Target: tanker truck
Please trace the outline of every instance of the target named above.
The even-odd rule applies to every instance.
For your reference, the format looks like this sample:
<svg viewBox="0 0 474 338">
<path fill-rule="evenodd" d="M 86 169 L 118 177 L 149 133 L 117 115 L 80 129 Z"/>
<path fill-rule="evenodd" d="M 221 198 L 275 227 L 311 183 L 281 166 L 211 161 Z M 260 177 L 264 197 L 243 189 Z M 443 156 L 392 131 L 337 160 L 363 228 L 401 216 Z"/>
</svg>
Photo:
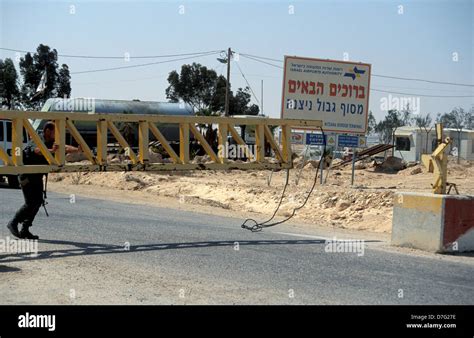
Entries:
<svg viewBox="0 0 474 338">
<path fill-rule="evenodd" d="M 94 114 L 139 114 L 162 115 L 173 115 L 194 116 L 194 109 L 188 104 L 183 103 L 161 102 L 131 100 L 133 101 L 80 98 L 49 98 L 44 105 L 41 111 L 50 112 L 70 112 Z M 88 145 L 92 148 L 96 148 L 96 141 L 97 131 L 95 122 L 77 121 L 74 124 Z M 156 124 L 159 129 L 175 150 L 179 149 L 179 127 L 175 124 Z M 121 123 L 116 126 L 129 143 L 132 148 L 138 147 L 138 128 L 136 124 Z M 33 123 L 33 128 L 40 133 L 46 120 L 37 119 Z M 65 139 L 68 144 L 75 144 L 75 141 L 68 132 Z M 109 130 L 109 140 L 113 140 L 113 137 Z M 154 140 L 152 135 L 150 135 L 150 141 Z"/>
</svg>

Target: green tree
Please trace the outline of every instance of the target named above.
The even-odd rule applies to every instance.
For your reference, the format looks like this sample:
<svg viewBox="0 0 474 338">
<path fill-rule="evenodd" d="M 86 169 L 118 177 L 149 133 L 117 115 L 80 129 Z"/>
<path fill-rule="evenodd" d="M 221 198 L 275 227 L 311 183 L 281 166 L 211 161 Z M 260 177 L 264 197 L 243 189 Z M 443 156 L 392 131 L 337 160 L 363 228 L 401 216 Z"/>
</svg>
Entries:
<svg viewBox="0 0 474 338">
<path fill-rule="evenodd" d="M 167 98 L 172 102 L 178 102 L 181 100 L 191 105 L 196 112 L 209 108 L 216 92 L 216 85 L 217 75 L 215 71 L 197 63 L 193 63 L 192 65 L 182 65 L 180 74 L 173 70 L 169 75 L 168 78 L 169 85 L 166 91 Z"/>
<path fill-rule="evenodd" d="M 197 63 L 182 65 L 180 72 L 174 71 L 170 72 L 168 79 L 169 85 L 166 91 L 167 98 L 172 102 L 177 102 L 182 101 L 191 105 L 194 109 L 196 115 L 205 116 L 217 116 L 224 112 L 225 106 L 226 85 L 227 81 L 221 74 L 219 77 L 215 71 Z M 251 99 L 250 90 L 247 86 L 246 88 L 239 88 L 234 97 L 233 93 L 229 88 L 229 105 L 231 114 L 239 115 L 246 114 L 257 115 L 259 111 L 258 105 L 250 104 Z M 199 125 L 200 128 L 209 144 L 214 147 L 217 145 L 216 138 L 217 133 L 212 127 L 212 125 Z"/>
<path fill-rule="evenodd" d="M 56 49 L 52 49 L 46 45 L 40 44 L 37 48 L 35 54 L 28 53 L 19 60 L 20 72 L 22 76 L 21 98 L 23 103 L 27 108 L 34 109 L 39 109 L 44 103 L 48 99 L 52 97 L 63 96 L 69 96 L 71 91 L 70 86 L 70 77 L 68 65 L 63 64 L 58 73 L 58 54 Z M 46 71 L 46 79 L 44 91 L 37 92 L 42 76 Z"/>
<path fill-rule="evenodd" d="M 211 111 L 216 112 L 224 112 L 225 110 L 225 103 L 226 87 L 227 81 L 225 77 L 221 75 L 216 79 L 215 90 L 210 107 L 209 107 Z M 232 104 L 232 100 L 233 94 L 231 90 L 229 90 L 230 92 L 230 98 L 229 102 L 230 106 Z"/>
<path fill-rule="evenodd" d="M 0 60 L 0 89 L 1 105 L 5 104 L 8 108 L 8 109 L 12 109 L 14 99 L 18 97 L 19 93 L 18 84 L 17 86 L 18 76 L 13 62 L 10 58 L 6 58 L 4 61 Z"/>
<path fill-rule="evenodd" d="M 211 114 L 215 115 L 223 112 L 225 108 L 226 82 L 226 78 L 221 75 L 219 77 L 215 71 L 199 64 L 195 63 L 191 65 L 182 65 L 180 73 L 173 71 L 169 74 L 168 79 L 169 85 L 166 91 L 167 98 L 172 102 L 179 102 L 180 100 L 191 105 L 197 114 L 201 112 L 206 115 Z M 246 114 L 257 115 L 259 111 L 258 106 L 251 103 L 250 87 L 239 88 L 234 96 L 233 92 L 229 89 L 229 108 L 231 115 L 241 115 Z"/>
<path fill-rule="evenodd" d="M 374 130 L 381 135 L 382 141 L 388 144 L 394 142 L 394 134 L 397 128 L 406 125 L 403 117 L 401 113 L 397 110 L 389 110 L 383 121 L 382 120 L 378 122 Z"/>
<path fill-rule="evenodd" d="M 235 95 L 230 97 L 230 115 L 258 115 L 259 111 L 258 105 L 254 104 L 250 104 L 251 100 L 250 88 L 248 87 L 238 89 Z"/>
<path fill-rule="evenodd" d="M 367 132 L 369 135 L 375 132 L 376 127 L 377 123 L 375 118 L 372 112 L 373 111 L 369 111 L 368 122 Z"/>
<path fill-rule="evenodd" d="M 64 97 L 69 98 L 71 93 L 70 76 L 69 68 L 66 64 L 62 64 L 58 74 L 57 96 L 60 97 Z"/>
<path fill-rule="evenodd" d="M 472 105 L 470 110 L 469 113 L 470 115 L 469 120 L 469 124 L 468 128 L 471 130 L 474 130 L 474 105 Z"/>
<path fill-rule="evenodd" d="M 413 120 L 412 113 L 409 103 L 407 103 L 406 107 L 401 110 L 400 114 L 400 118 L 403 124 L 403 126 L 410 126 Z"/>
<path fill-rule="evenodd" d="M 424 115 L 419 115 L 414 118 L 415 125 L 420 129 L 420 134 L 423 135 L 423 131 L 425 132 L 426 136 L 426 142 L 424 150 L 423 148 L 423 153 L 427 153 L 429 152 L 428 147 L 429 135 L 433 128 L 432 122 L 433 122 L 431 117 L 429 113 L 427 115 L 423 116 Z"/>
</svg>

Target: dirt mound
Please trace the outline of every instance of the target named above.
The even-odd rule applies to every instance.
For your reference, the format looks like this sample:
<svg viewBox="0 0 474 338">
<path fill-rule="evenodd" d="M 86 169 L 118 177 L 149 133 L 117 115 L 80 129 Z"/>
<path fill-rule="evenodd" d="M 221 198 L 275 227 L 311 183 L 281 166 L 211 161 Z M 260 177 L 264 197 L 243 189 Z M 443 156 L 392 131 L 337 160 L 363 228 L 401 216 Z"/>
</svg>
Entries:
<svg viewBox="0 0 474 338">
<path fill-rule="evenodd" d="M 397 175 L 404 176 L 416 175 L 420 174 L 427 173 L 427 172 L 426 168 L 422 165 L 421 164 L 417 164 L 417 165 L 407 168 L 403 170 L 398 171 Z"/>
</svg>

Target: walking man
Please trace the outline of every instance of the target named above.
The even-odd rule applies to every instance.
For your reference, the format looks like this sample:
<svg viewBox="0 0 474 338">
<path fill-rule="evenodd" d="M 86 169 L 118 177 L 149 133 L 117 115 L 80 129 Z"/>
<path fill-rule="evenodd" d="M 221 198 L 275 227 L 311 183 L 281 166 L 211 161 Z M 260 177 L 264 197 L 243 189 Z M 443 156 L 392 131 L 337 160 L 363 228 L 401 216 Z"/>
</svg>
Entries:
<svg viewBox="0 0 474 338">
<path fill-rule="evenodd" d="M 48 174 L 19 174 L 20 185 L 24 196 L 24 203 L 16 213 L 12 220 L 8 223 L 7 227 L 14 236 L 23 239 L 30 239 L 34 240 L 40 238 L 29 231 L 29 229 L 33 224 L 34 219 L 40 208 L 44 204 L 43 185 L 43 177 Z M 30 141 L 23 151 L 23 163 L 26 165 L 47 165 L 48 162 L 34 142 Z M 50 121 L 44 125 L 43 130 L 42 140 L 50 152 L 54 154 L 58 150 L 59 146 L 55 142 L 55 124 Z M 78 148 L 66 145 L 65 147 L 66 153 L 72 153 L 81 151 L 80 147 Z M 20 232 L 18 228 L 19 223 L 23 223 Z"/>
</svg>

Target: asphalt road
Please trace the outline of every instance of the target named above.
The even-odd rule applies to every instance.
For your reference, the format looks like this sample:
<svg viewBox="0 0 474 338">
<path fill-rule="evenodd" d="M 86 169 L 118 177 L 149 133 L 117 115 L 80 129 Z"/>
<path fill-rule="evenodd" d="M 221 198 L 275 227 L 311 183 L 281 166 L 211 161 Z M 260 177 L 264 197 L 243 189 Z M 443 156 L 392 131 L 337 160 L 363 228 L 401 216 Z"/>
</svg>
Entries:
<svg viewBox="0 0 474 338">
<path fill-rule="evenodd" d="M 366 242 L 363 256 L 353 252 L 326 252 L 325 234 L 284 225 L 254 233 L 240 229 L 242 219 L 222 217 L 176 210 L 98 200 L 76 196 L 76 202 L 72 204 L 68 195 L 49 193 L 48 219 L 41 209 L 32 231 L 41 237 L 38 256 L 8 252 L 0 253 L 0 304 L 309 304 L 474 304 L 474 257 L 458 257 L 454 260 L 436 255 L 422 255 L 391 250 L 385 242 L 371 239 Z M 22 201 L 21 190 L 0 189 L 0 239 L 6 240 L 9 233 L 5 225 Z M 338 238 L 352 239 L 346 235 L 338 234 Z"/>
</svg>

